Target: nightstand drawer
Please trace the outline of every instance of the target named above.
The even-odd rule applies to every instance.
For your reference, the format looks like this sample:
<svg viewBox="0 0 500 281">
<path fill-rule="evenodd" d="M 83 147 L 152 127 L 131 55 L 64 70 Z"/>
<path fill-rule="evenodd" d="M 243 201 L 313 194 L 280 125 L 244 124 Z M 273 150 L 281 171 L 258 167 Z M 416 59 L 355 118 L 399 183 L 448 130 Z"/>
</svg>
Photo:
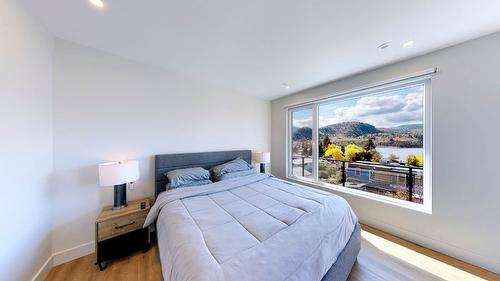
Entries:
<svg viewBox="0 0 500 281">
<path fill-rule="evenodd" d="M 104 240 L 124 234 L 142 228 L 144 223 L 147 216 L 147 211 L 140 212 L 131 215 L 108 220 L 98 223 L 97 236 L 98 241 Z"/>
</svg>

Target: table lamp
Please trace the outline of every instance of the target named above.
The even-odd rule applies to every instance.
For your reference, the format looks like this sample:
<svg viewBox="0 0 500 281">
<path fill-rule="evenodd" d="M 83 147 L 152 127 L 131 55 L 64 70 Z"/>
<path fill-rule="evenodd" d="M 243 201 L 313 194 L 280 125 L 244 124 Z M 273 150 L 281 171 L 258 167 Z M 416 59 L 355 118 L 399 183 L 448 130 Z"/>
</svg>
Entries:
<svg viewBox="0 0 500 281">
<path fill-rule="evenodd" d="M 134 160 L 128 160 L 130 161 L 112 162 L 104 163 L 99 165 L 99 180 L 100 186 L 114 186 L 114 199 L 113 210 L 121 209 L 127 206 L 126 191 L 126 184 L 135 181 L 139 178 L 139 174 L 138 161 Z"/>
<path fill-rule="evenodd" d="M 256 163 L 260 163 L 260 171 L 261 173 L 265 173 L 265 165 L 266 163 L 270 163 L 270 152 L 255 152 L 254 155 L 254 160 Z"/>
</svg>

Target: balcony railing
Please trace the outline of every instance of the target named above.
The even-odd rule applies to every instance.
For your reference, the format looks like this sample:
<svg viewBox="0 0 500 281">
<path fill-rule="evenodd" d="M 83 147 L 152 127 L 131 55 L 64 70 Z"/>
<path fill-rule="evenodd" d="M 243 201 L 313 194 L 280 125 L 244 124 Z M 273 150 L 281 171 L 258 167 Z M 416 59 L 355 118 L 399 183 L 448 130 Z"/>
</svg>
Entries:
<svg viewBox="0 0 500 281">
<path fill-rule="evenodd" d="M 369 192 L 382 194 L 417 203 L 423 203 L 423 171 L 422 167 L 412 166 L 404 164 L 392 163 L 388 164 L 362 161 L 353 161 L 337 160 L 333 158 L 325 158 L 319 157 L 319 181 L 345 186 L 344 187 L 362 190 Z M 294 155 L 292 162 L 293 175 L 300 176 L 308 178 L 312 178 L 312 164 L 313 160 L 311 156 Z"/>
</svg>

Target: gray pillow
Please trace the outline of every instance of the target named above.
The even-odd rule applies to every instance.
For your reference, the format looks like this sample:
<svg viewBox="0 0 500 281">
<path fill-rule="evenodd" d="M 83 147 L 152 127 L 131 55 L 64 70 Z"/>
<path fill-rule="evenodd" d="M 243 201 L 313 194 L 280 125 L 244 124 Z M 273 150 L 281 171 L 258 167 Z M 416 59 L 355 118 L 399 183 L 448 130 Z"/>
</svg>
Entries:
<svg viewBox="0 0 500 281">
<path fill-rule="evenodd" d="M 195 186 L 199 186 L 209 184 L 213 183 L 212 182 L 211 180 L 200 180 L 196 181 L 193 181 L 189 183 L 184 184 L 176 187 L 172 187 L 170 183 L 167 184 L 166 189 L 169 190 L 176 188 L 190 187 Z"/>
<path fill-rule="evenodd" d="M 210 172 L 214 178 L 217 178 L 227 173 L 249 170 L 253 167 L 244 160 L 238 157 L 236 159 L 211 168 Z"/>
<path fill-rule="evenodd" d="M 204 180 L 210 180 L 210 172 L 200 167 L 196 167 L 194 168 L 179 169 L 170 171 L 165 175 L 168 177 L 171 188 L 175 188 L 181 186 L 183 186 L 192 182 Z"/>
<path fill-rule="evenodd" d="M 257 174 L 257 172 L 256 170 L 252 168 L 253 169 L 248 170 L 226 173 L 219 177 L 215 177 L 215 180 L 218 181 L 234 178 L 251 175 L 256 174 Z"/>
</svg>

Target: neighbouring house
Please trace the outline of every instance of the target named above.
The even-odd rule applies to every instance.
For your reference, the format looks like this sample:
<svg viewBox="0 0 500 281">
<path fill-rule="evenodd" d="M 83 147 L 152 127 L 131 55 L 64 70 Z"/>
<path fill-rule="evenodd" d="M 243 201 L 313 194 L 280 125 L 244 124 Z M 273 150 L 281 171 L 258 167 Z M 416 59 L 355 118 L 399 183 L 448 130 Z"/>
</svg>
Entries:
<svg viewBox="0 0 500 281">
<path fill-rule="evenodd" d="M 361 161 L 359 162 L 351 162 L 347 163 L 346 174 L 347 182 L 358 183 L 365 183 L 364 188 L 374 189 L 379 192 L 409 192 L 408 179 L 410 170 L 408 167 L 400 165 L 391 165 L 375 163 Z M 423 189 L 423 171 L 421 168 L 413 167 L 411 171 L 413 179 L 413 195 L 416 199 L 421 198 Z"/>
</svg>

